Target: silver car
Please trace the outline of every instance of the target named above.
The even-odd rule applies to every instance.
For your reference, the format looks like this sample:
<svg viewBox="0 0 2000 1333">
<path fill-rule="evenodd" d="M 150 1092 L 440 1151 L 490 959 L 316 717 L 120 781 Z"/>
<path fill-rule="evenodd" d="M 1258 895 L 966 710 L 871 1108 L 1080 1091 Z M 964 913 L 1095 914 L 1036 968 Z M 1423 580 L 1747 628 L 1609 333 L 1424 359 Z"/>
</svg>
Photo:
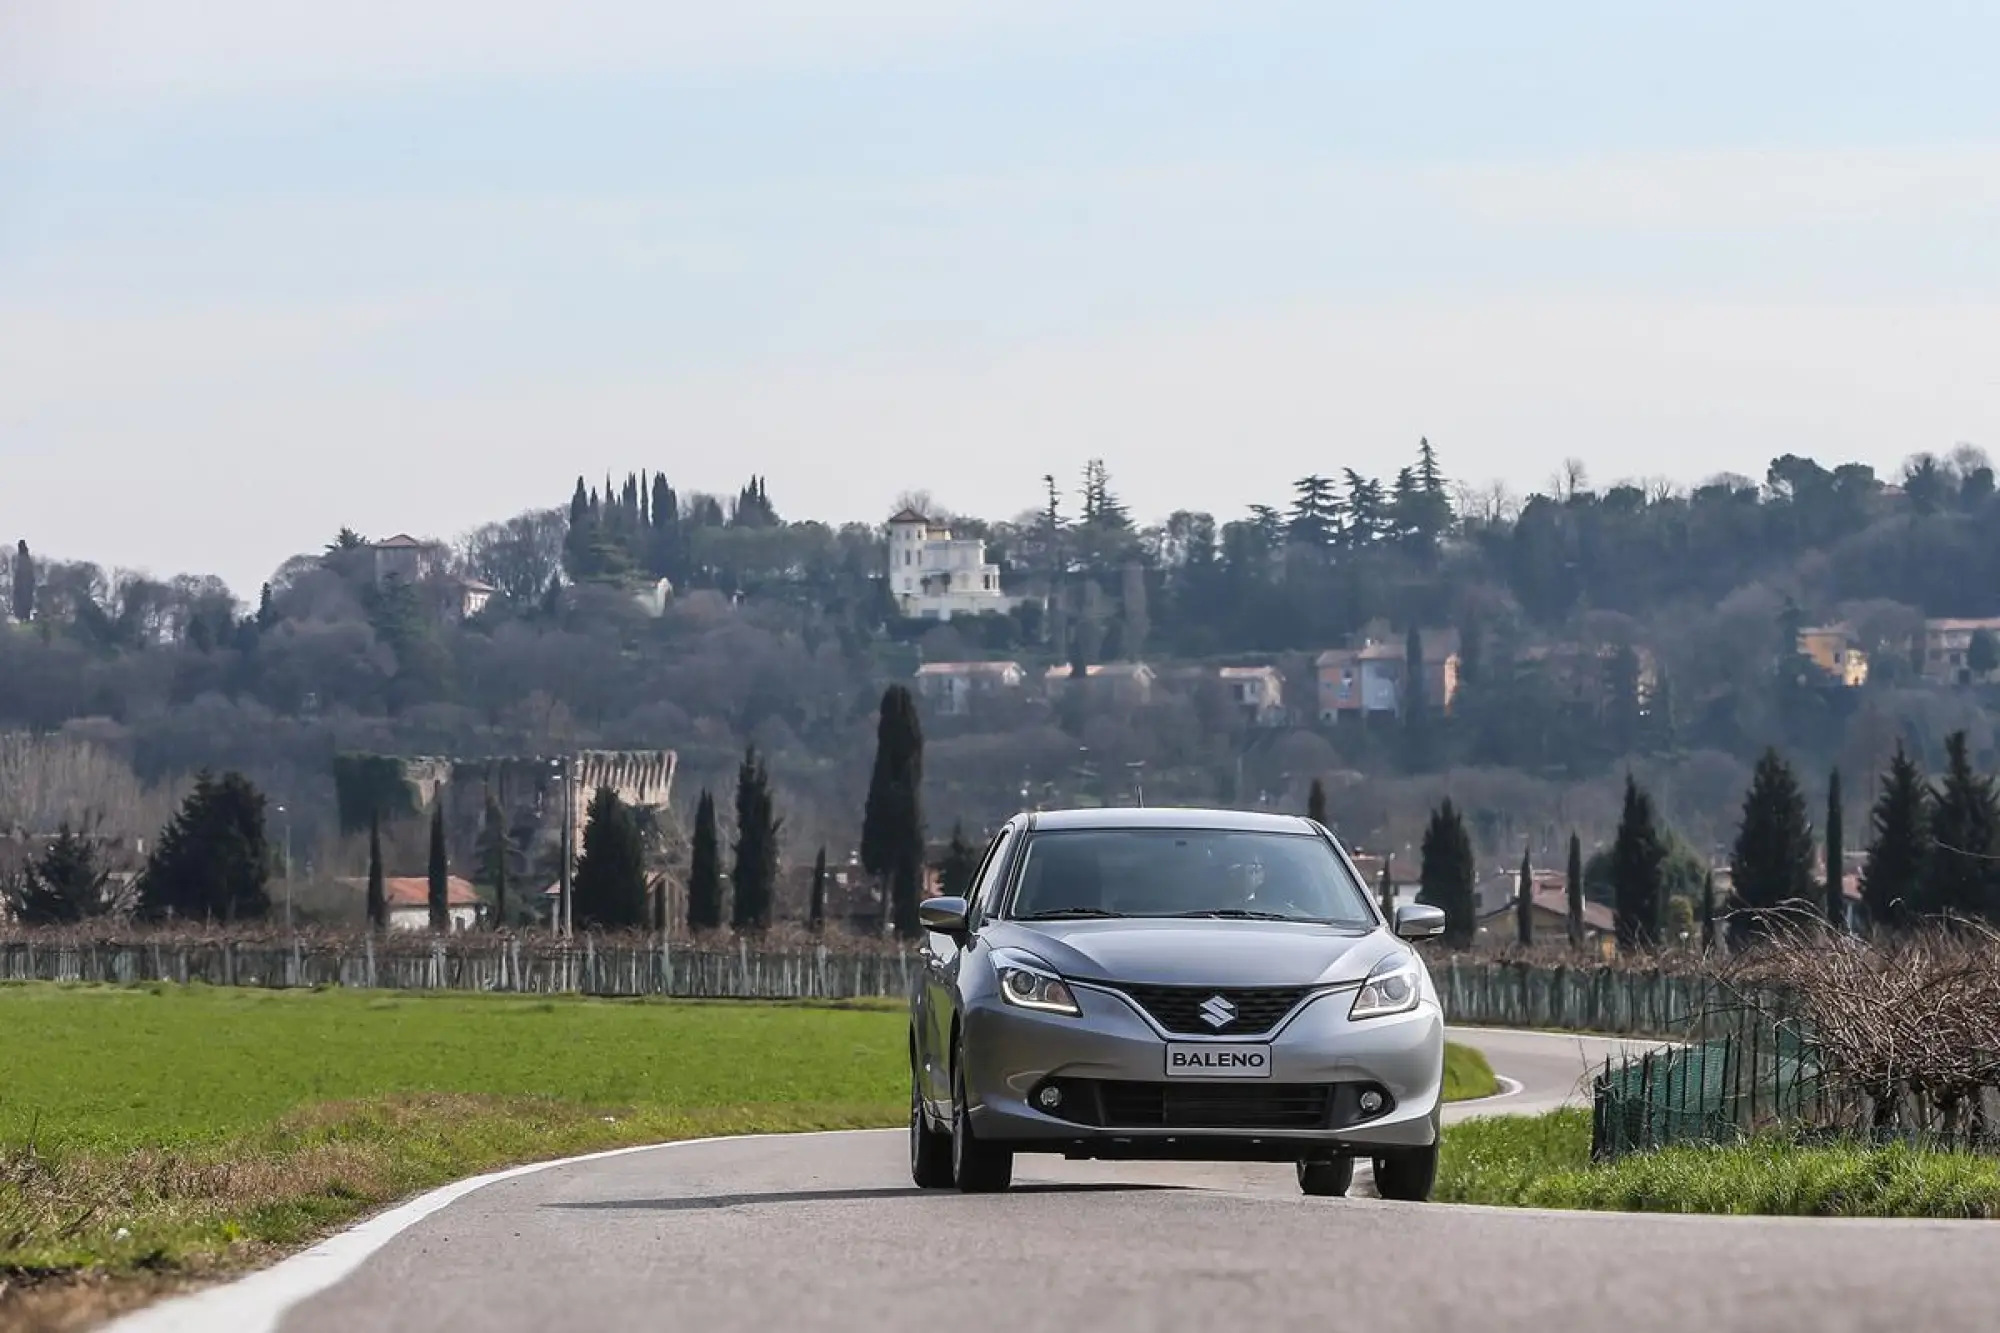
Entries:
<svg viewBox="0 0 2000 1333">
<path fill-rule="evenodd" d="M 1007 822 L 987 848 L 967 895 L 923 901 L 924 966 L 911 994 L 911 1173 L 919 1187 L 990 1191 L 1008 1188 L 1017 1152 L 1059 1153 L 1071 1159 L 1293 1161 L 1306 1195 L 1344 1195 L 1357 1157 L 1369 1157 L 1383 1198 L 1424 1201 L 1432 1191 L 1438 1153 L 1444 1058 L 1443 1012 L 1427 968 L 1407 940 L 1441 933 L 1445 914 L 1429 906 L 1405 906 L 1387 923 L 1347 853 L 1323 826 L 1301 817 L 1216 810 L 1148 808 L 1024 813 Z"/>
</svg>

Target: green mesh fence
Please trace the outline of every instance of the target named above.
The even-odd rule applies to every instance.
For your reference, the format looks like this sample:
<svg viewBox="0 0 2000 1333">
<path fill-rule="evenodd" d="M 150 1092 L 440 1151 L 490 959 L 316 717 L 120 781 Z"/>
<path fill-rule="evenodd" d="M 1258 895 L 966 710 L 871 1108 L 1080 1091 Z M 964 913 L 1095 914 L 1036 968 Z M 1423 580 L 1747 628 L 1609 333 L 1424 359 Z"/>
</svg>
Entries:
<svg viewBox="0 0 2000 1333">
<path fill-rule="evenodd" d="M 1824 1117 L 1824 1083 L 1813 1043 L 1795 1024 L 1748 1013 L 1740 1016 L 1736 1031 L 1713 1039 L 1655 1051 L 1621 1063 L 1608 1062 L 1593 1086 L 1593 1158 L 1604 1161 L 1633 1152 L 1684 1144 L 1720 1144 L 1772 1126 L 1811 1126 Z"/>
</svg>

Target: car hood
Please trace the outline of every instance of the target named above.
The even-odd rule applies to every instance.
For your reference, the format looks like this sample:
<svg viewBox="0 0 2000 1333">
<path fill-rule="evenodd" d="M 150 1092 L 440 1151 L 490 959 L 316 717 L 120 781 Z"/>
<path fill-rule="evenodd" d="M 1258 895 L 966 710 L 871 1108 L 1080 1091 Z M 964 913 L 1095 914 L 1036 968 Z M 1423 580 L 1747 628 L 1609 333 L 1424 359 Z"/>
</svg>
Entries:
<svg viewBox="0 0 2000 1333">
<path fill-rule="evenodd" d="M 1062 974 L 1077 980 L 1135 984 L 1244 987 L 1322 985 L 1361 981 L 1382 957 L 1408 948 L 1384 931 L 1309 923 L 1201 918 L 996 922 L 983 933 L 989 946 L 1031 952 Z"/>
</svg>

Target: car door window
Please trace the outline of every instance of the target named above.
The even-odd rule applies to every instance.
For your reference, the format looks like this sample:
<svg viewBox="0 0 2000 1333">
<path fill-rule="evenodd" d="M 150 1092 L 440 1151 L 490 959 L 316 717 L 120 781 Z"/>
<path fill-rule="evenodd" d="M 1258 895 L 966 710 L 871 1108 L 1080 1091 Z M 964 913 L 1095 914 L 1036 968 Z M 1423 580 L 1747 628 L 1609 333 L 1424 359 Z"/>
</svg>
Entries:
<svg viewBox="0 0 2000 1333">
<path fill-rule="evenodd" d="M 976 929 L 993 897 L 1007 861 L 1007 856 L 1014 839 L 1015 829 L 1012 825 L 1003 828 L 994 840 L 973 876 L 967 915 L 968 925 Z"/>
</svg>

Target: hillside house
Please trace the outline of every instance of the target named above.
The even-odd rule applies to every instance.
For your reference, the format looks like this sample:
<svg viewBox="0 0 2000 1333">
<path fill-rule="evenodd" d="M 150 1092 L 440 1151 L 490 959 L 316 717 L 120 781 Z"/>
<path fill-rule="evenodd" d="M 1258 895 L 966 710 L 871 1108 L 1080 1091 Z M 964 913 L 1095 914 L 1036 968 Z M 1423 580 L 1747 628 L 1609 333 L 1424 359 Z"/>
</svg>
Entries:
<svg viewBox="0 0 2000 1333">
<path fill-rule="evenodd" d="M 1982 682 L 1997 674 L 1991 670 L 1982 673 L 1973 669 L 1974 639 L 1983 636 L 2000 646 L 2000 617 L 1992 618 L 1943 618 L 1927 619 L 1924 625 L 1920 656 L 1922 677 L 1934 683 L 1962 685 Z"/>
<path fill-rule="evenodd" d="M 888 582 L 901 616 L 946 621 L 956 616 L 1007 612 L 1024 600 L 1002 592 L 999 567 L 987 560 L 984 542 L 976 538 L 957 538 L 948 527 L 908 508 L 889 518 Z"/>
<path fill-rule="evenodd" d="M 1026 683 L 1026 672 L 1017 661 L 981 661 L 977 662 L 935 662 L 922 664 L 915 674 L 917 694 L 941 714 L 962 715 L 970 711 L 975 697 L 1020 688 Z"/>
<path fill-rule="evenodd" d="M 1321 722 L 1337 723 L 1348 719 L 1403 715 L 1406 693 L 1407 646 L 1400 638 L 1393 642 L 1371 639 L 1356 647 L 1325 650 L 1315 660 L 1318 690 L 1318 712 Z M 1456 629 L 1420 629 L 1422 656 L 1422 695 L 1434 711 L 1449 712 L 1458 690 L 1459 638 Z"/>
<path fill-rule="evenodd" d="M 1796 646 L 1799 654 L 1809 660 L 1833 682 L 1847 688 L 1858 688 L 1866 683 L 1868 675 L 1868 660 L 1865 652 L 1857 646 L 1857 638 L 1851 626 L 1842 623 L 1801 629 L 1798 633 Z"/>
<path fill-rule="evenodd" d="M 1226 666 L 1219 669 L 1217 675 L 1232 702 L 1253 725 L 1277 725 L 1284 721 L 1283 677 L 1276 667 L 1266 666 Z"/>
<path fill-rule="evenodd" d="M 1112 699 L 1127 706 L 1142 706 L 1151 702 L 1156 676 L 1152 668 L 1143 663 L 1115 662 L 1088 665 L 1085 669 L 1083 684 L 1090 688 L 1102 690 Z M 1073 678 L 1071 664 L 1058 663 L 1046 668 L 1043 679 L 1044 691 L 1053 697 L 1079 683 Z"/>
</svg>

